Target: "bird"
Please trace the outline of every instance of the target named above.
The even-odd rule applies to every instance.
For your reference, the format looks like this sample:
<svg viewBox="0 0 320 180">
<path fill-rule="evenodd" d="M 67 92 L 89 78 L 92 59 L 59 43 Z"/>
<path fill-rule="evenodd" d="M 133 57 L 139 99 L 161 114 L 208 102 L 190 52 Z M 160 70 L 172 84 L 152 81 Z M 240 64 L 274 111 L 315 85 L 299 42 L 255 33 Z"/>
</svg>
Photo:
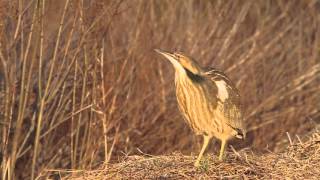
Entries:
<svg viewBox="0 0 320 180">
<path fill-rule="evenodd" d="M 215 68 L 203 68 L 197 61 L 192 58 L 187 56 L 180 52 L 168 52 L 158 49 L 153 49 L 158 53 L 165 57 L 173 66 L 175 70 L 175 88 L 177 101 L 179 109 L 183 116 L 186 122 L 196 135 L 203 135 L 203 144 L 200 152 L 193 166 L 199 167 L 201 159 L 208 145 L 210 140 L 214 137 L 220 140 L 221 144 L 219 156 L 219 160 L 222 162 L 226 145 L 229 140 L 234 138 L 245 139 L 246 133 L 244 122 L 242 106 L 240 100 L 240 95 L 238 90 L 229 78 L 221 71 Z"/>
</svg>

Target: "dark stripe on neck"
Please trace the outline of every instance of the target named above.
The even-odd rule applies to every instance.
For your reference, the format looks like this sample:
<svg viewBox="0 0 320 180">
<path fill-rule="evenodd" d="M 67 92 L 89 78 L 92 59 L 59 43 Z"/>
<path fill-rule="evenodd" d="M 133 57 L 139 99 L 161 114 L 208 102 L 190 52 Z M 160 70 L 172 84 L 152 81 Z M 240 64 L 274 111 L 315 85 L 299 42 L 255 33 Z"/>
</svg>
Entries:
<svg viewBox="0 0 320 180">
<path fill-rule="evenodd" d="M 199 83 L 203 81 L 205 79 L 201 76 L 193 73 L 192 72 L 185 68 L 186 73 L 190 80 L 191 78 L 192 82 L 194 82 Z"/>
</svg>

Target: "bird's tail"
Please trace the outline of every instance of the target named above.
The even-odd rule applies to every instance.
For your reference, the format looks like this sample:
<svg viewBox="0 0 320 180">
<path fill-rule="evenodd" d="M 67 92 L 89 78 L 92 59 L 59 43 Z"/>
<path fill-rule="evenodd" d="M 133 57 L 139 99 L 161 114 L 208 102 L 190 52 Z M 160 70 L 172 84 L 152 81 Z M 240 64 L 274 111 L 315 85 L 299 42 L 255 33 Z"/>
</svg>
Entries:
<svg viewBox="0 0 320 180">
<path fill-rule="evenodd" d="M 236 138 L 241 139 L 245 139 L 246 138 L 246 134 L 245 130 L 237 128 L 234 129 L 238 132 L 237 133 L 235 136 Z"/>
</svg>

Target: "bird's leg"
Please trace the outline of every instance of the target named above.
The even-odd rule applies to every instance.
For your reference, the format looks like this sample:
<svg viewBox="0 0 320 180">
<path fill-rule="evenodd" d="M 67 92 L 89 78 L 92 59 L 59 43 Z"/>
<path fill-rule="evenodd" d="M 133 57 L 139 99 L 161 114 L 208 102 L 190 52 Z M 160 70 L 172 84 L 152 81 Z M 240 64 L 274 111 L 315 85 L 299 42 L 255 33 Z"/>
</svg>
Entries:
<svg viewBox="0 0 320 180">
<path fill-rule="evenodd" d="M 219 156 L 219 160 L 222 161 L 224 152 L 225 150 L 225 146 L 227 142 L 226 140 L 221 140 L 221 147 Z"/>
<path fill-rule="evenodd" d="M 199 167 L 200 165 L 200 161 L 203 154 L 208 144 L 211 137 L 209 136 L 204 135 L 203 138 L 204 139 L 202 148 L 199 155 L 198 156 L 196 162 L 194 164 L 195 167 Z"/>
</svg>

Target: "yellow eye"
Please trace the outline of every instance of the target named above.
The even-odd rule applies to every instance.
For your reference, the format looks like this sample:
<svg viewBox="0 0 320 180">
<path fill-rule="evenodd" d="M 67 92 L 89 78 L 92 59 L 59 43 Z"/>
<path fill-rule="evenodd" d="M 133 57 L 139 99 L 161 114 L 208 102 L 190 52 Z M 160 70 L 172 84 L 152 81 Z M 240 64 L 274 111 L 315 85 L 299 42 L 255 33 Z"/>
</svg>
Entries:
<svg viewBox="0 0 320 180">
<path fill-rule="evenodd" d="M 173 54 L 177 57 L 176 58 L 180 59 L 184 57 L 183 55 L 176 52 Z"/>
<path fill-rule="evenodd" d="M 179 54 L 175 53 L 174 52 L 174 56 L 178 59 L 180 59 L 181 56 Z"/>
</svg>

